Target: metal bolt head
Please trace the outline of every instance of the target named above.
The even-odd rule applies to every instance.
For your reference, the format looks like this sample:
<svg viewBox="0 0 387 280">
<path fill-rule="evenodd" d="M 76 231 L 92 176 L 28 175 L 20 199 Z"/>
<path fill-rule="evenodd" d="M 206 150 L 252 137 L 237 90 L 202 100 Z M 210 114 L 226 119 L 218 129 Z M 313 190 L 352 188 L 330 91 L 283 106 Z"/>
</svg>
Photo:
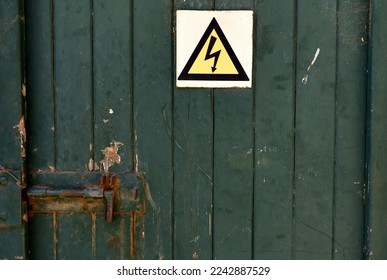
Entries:
<svg viewBox="0 0 387 280">
<path fill-rule="evenodd" d="M 8 178 L 4 176 L 0 176 L 0 186 L 6 186 L 8 183 Z"/>
</svg>

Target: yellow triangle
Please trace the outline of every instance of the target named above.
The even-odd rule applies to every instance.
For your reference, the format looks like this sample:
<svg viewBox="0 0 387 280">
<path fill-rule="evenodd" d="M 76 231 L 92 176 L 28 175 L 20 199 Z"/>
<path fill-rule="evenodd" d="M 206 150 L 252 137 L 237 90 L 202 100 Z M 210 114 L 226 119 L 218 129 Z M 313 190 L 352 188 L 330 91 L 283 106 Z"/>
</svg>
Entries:
<svg viewBox="0 0 387 280">
<path fill-rule="evenodd" d="M 188 72 L 188 74 L 239 74 L 224 46 L 215 30 L 213 30 L 210 35 L 207 39 L 200 52 L 196 58 L 192 66 Z M 215 37 L 216 39 L 215 43 L 212 48 L 211 53 L 212 54 L 220 50 L 219 58 L 216 64 L 216 70 L 213 71 L 214 61 L 215 63 L 215 58 L 213 57 L 206 60 L 206 56 L 207 52 L 210 42 L 210 37 Z"/>
</svg>

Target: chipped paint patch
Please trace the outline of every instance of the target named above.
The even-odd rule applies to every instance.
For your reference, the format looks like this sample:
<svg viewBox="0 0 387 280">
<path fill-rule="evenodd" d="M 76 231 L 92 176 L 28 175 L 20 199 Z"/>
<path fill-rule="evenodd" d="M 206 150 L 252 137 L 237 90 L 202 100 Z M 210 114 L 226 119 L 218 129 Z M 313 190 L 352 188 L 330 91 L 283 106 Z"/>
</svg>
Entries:
<svg viewBox="0 0 387 280">
<path fill-rule="evenodd" d="M 94 169 L 94 160 L 91 158 L 90 157 L 88 164 L 88 169 L 89 171 L 93 171 Z"/>
<path fill-rule="evenodd" d="M 192 243 L 194 242 L 197 243 L 199 241 L 200 237 L 200 235 L 197 235 L 197 236 L 193 238 L 193 239 L 188 242 Z"/>
<path fill-rule="evenodd" d="M 105 149 L 100 151 L 103 153 L 104 157 L 100 162 L 102 164 L 103 170 L 103 171 L 108 172 L 109 172 L 109 168 L 115 164 L 120 164 L 121 162 L 121 158 L 119 154 L 118 153 L 119 147 L 125 145 L 121 142 L 117 141 L 113 141 L 110 146 L 106 147 Z"/>
<path fill-rule="evenodd" d="M 26 84 L 23 83 L 22 86 L 22 96 L 25 97 L 26 97 Z"/>
<path fill-rule="evenodd" d="M 199 256 L 197 252 L 195 252 L 192 254 L 192 258 L 195 260 L 198 260 L 199 258 Z"/>
<path fill-rule="evenodd" d="M 28 222 L 28 213 L 24 213 L 22 219 L 23 217 L 23 221 Z"/>
<path fill-rule="evenodd" d="M 14 126 L 14 128 L 17 128 L 19 132 L 20 138 L 21 155 L 23 158 L 26 157 L 26 151 L 25 144 L 27 140 L 25 125 L 25 120 L 23 115 L 20 120 L 18 125 Z"/>
</svg>

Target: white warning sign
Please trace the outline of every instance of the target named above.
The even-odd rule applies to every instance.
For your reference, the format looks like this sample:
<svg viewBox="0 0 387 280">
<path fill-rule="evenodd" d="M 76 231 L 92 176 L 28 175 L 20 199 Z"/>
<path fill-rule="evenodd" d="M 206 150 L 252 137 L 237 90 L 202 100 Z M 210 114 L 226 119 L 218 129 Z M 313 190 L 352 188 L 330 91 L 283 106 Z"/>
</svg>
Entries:
<svg viewBox="0 0 387 280">
<path fill-rule="evenodd" d="M 176 30 L 177 41 L 176 46 L 176 81 L 177 87 L 225 88 L 232 87 L 249 88 L 252 84 L 252 48 L 253 11 L 196 11 L 178 10 L 176 16 L 177 27 Z"/>
</svg>

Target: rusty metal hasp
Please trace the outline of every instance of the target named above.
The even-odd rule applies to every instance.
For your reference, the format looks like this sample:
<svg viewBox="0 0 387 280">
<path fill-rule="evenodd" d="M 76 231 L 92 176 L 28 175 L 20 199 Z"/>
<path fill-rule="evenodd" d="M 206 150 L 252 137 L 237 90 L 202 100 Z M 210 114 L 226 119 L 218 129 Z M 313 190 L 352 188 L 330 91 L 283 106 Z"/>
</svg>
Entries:
<svg viewBox="0 0 387 280">
<path fill-rule="evenodd" d="M 27 193 L 30 212 L 45 212 L 49 211 L 68 212 L 104 212 L 106 222 L 113 222 L 113 213 L 144 212 L 144 203 L 142 187 L 142 177 L 135 173 L 130 172 L 108 173 L 103 173 L 91 172 L 87 173 L 61 172 L 34 173 L 29 180 L 32 182 L 32 187 L 27 188 Z"/>
</svg>

